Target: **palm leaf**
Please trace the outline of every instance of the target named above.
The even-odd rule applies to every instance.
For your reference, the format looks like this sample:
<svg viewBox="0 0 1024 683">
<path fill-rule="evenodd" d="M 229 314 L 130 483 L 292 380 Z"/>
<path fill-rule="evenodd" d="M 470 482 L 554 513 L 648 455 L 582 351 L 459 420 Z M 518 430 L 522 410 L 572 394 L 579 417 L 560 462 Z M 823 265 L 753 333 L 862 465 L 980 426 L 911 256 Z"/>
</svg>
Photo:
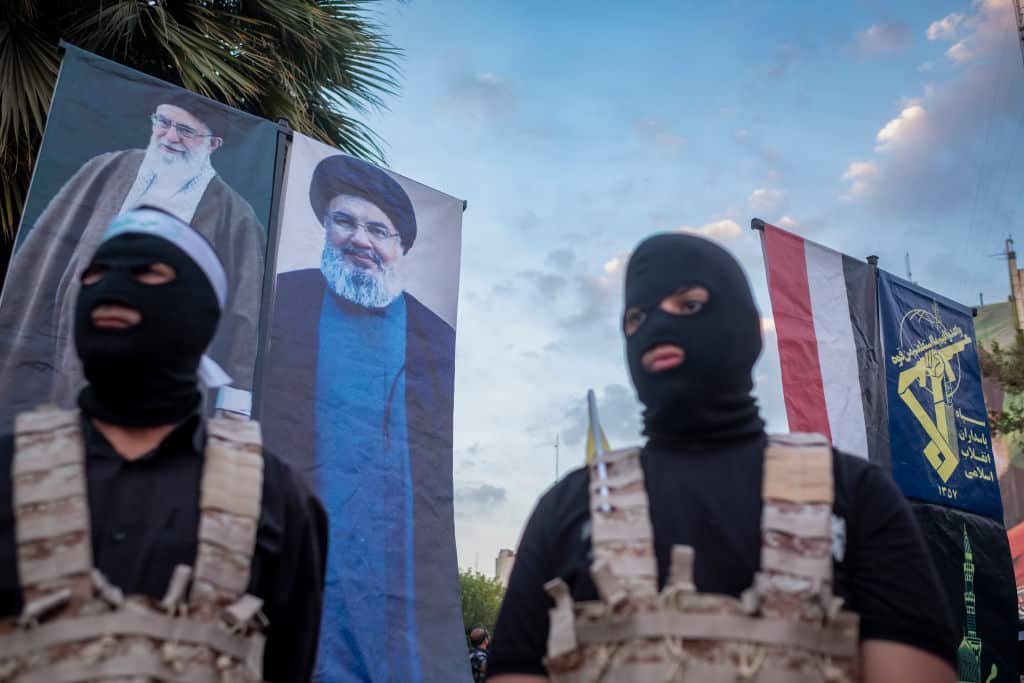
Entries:
<svg viewBox="0 0 1024 683">
<path fill-rule="evenodd" d="M 79 46 L 230 105 L 272 120 L 286 118 L 294 129 L 357 156 L 384 163 L 381 139 L 358 117 L 384 107 L 387 98 L 396 95 L 400 74 L 397 63 L 401 53 L 373 21 L 374 0 L 2 0 L 0 15 L 0 238 L 11 240 L 21 212 L 59 64 L 56 42 L 62 37 Z"/>
</svg>

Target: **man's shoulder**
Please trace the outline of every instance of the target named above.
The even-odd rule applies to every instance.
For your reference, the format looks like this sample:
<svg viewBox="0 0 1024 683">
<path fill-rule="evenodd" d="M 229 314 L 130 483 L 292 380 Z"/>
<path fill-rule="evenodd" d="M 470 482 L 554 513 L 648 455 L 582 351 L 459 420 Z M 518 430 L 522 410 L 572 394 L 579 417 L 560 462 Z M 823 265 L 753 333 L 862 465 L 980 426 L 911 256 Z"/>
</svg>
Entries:
<svg viewBox="0 0 1024 683">
<path fill-rule="evenodd" d="M 111 171 L 115 172 L 122 171 L 135 173 L 140 165 L 145 154 L 144 150 L 136 149 L 128 149 L 102 153 L 92 157 L 80 167 L 76 175 L 81 176 L 91 176 L 95 174 L 101 174 L 105 171 Z"/>
<path fill-rule="evenodd" d="M 196 211 L 196 216 L 205 215 L 207 210 L 211 209 L 219 213 L 223 216 L 229 216 L 232 223 L 245 222 L 263 225 L 249 201 L 241 195 L 217 173 L 210 181 L 201 199 Z"/>
<path fill-rule="evenodd" d="M 114 163 L 141 162 L 145 155 L 145 150 L 139 149 L 127 149 L 123 150 L 118 150 L 102 153 L 95 156 L 90 159 L 86 164 L 103 164 Z"/>
<path fill-rule="evenodd" d="M 559 524 L 573 520 L 582 514 L 589 515 L 589 484 L 590 478 L 588 466 L 584 465 L 574 469 L 563 476 L 542 494 L 535 508 L 534 515 L 538 515 L 551 524 Z"/>
<path fill-rule="evenodd" d="M 890 489 L 892 493 L 899 495 L 894 483 L 884 468 L 878 464 L 870 461 L 866 458 L 845 452 L 833 447 L 832 449 L 834 486 L 839 499 L 845 498 L 848 504 L 856 506 L 857 499 L 865 495 L 877 496 L 887 493 L 886 489 Z"/>
<path fill-rule="evenodd" d="M 315 268 L 296 270 L 279 273 L 276 278 L 276 286 L 275 296 L 287 296 L 295 294 L 303 295 L 314 293 L 319 290 L 322 294 L 325 288 L 325 281 L 319 269 Z"/>
<path fill-rule="evenodd" d="M 455 332 L 451 326 L 409 292 L 403 294 L 406 304 L 406 316 L 410 327 L 420 327 L 426 329 L 430 334 L 430 338 L 445 341 L 449 339 L 454 343 Z"/>
<path fill-rule="evenodd" d="M 321 502 L 294 467 L 272 451 L 265 448 L 262 451 L 263 465 L 264 509 L 269 501 L 275 507 L 282 507 L 287 510 L 304 510 L 303 516 L 313 515 L 318 517 L 324 514 Z M 296 517 L 294 512 L 284 517 Z"/>
<path fill-rule="evenodd" d="M 15 437 L 13 433 L 0 434 L 0 464 L 6 465 L 9 459 L 12 455 L 14 451 L 15 441 Z"/>
</svg>

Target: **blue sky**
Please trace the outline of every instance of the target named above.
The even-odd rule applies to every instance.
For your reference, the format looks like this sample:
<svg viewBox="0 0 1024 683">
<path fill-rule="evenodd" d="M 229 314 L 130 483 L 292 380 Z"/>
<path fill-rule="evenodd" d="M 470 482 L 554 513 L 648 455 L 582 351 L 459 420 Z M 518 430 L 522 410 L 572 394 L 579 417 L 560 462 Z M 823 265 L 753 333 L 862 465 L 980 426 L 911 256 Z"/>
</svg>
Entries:
<svg viewBox="0 0 1024 683">
<path fill-rule="evenodd" d="M 880 255 L 882 267 L 902 275 L 907 251 L 917 282 L 967 304 L 1004 299 L 1008 292 L 1005 262 L 993 257 L 1024 216 L 1020 190 L 1024 172 L 1024 65 L 1014 26 L 1011 0 L 816 3 L 686 2 L 602 3 L 597 2 L 391 0 L 381 4 L 377 17 L 403 52 L 401 94 L 388 100 L 389 110 L 365 117 L 387 143 L 388 163 L 395 171 L 470 202 L 464 217 L 456 376 L 455 457 L 456 522 L 460 564 L 491 573 L 498 548 L 514 546 L 537 497 L 554 481 L 554 438 L 560 436 L 562 471 L 583 461 L 584 393 L 596 389 L 603 422 L 614 447 L 639 441 L 639 410 L 625 368 L 619 327 L 623 259 L 645 235 L 664 230 L 690 229 L 722 241 L 740 258 L 755 288 L 765 321 L 765 351 L 757 369 L 757 393 L 771 430 L 786 430 L 777 355 L 759 243 L 747 226 L 754 215 L 854 256 Z"/>
</svg>

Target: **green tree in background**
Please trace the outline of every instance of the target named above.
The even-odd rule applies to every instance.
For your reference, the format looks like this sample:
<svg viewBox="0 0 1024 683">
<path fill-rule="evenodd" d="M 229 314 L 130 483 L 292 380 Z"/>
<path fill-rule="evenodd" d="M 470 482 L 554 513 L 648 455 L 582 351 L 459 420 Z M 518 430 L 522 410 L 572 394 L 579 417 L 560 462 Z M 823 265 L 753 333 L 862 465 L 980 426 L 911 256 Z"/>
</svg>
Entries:
<svg viewBox="0 0 1024 683">
<path fill-rule="evenodd" d="M 504 594 L 504 587 L 495 579 L 490 578 L 478 572 L 468 569 L 460 572 L 459 581 L 463 618 L 467 636 L 470 630 L 477 626 L 483 626 L 493 633 L 499 610 Z"/>
<path fill-rule="evenodd" d="M 367 11 L 375 0 L 0 0 L 0 243 L 9 246 L 20 217 L 60 62 L 57 46 L 60 39 L 253 114 L 273 120 L 286 117 L 295 130 L 370 160 L 384 161 L 379 139 L 354 115 L 383 107 L 382 97 L 396 92 L 398 52 Z"/>
<path fill-rule="evenodd" d="M 1024 403 L 1016 399 L 1024 393 L 1024 333 L 1017 331 L 1013 344 L 1006 348 L 1002 347 L 997 340 L 993 342 L 989 350 L 979 345 L 979 358 L 982 374 L 997 381 L 1005 393 L 1002 411 L 990 411 L 989 416 L 991 429 L 1012 439 L 1019 445 L 1024 434 Z"/>
</svg>

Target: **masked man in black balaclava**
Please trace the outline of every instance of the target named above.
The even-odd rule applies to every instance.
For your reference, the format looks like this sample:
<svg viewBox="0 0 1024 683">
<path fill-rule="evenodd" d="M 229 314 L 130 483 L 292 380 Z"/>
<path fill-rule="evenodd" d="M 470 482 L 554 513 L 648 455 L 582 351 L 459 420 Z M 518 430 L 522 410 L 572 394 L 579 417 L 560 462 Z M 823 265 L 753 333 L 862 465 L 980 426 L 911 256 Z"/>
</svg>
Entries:
<svg viewBox="0 0 1024 683">
<path fill-rule="evenodd" d="M 204 354 L 216 331 L 226 296 L 226 276 L 211 246 L 187 224 L 159 210 L 143 208 L 115 219 L 83 275 L 76 307 L 75 341 L 88 383 L 79 396 L 80 413 L 44 408 L 20 415 L 14 434 L 0 438 L 0 635 L 30 623 L 41 633 L 63 634 L 56 642 L 43 637 L 29 643 L 20 632 L 0 636 L 0 671 L 24 670 L 42 680 L 58 680 L 62 668 L 96 667 L 96 680 L 116 675 L 161 680 L 191 669 L 201 679 L 307 681 L 314 665 L 321 606 L 327 522 L 321 506 L 285 463 L 260 449 L 259 426 L 252 421 L 201 418 L 202 389 L 231 381 Z M 67 618 L 100 613 L 94 632 L 68 635 Z M 79 651 L 65 646 L 75 639 L 108 643 Z"/>
<path fill-rule="evenodd" d="M 636 249 L 627 267 L 622 324 L 630 373 L 644 409 L 645 447 L 612 452 L 565 477 L 541 498 L 523 534 L 497 624 L 489 662 L 489 680 L 507 683 L 543 680 L 652 680 L 841 681 L 938 683 L 953 681 L 956 644 L 950 614 L 910 508 L 885 472 L 864 460 L 835 452 L 819 437 L 793 435 L 768 441 L 752 391 L 752 370 L 762 347 L 760 319 L 748 282 L 736 260 L 715 242 L 677 232 L 650 237 Z M 691 598 L 693 590 L 717 597 Z M 810 635 L 801 619 L 815 625 Z M 832 594 L 843 600 L 840 612 Z"/>
</svg>

